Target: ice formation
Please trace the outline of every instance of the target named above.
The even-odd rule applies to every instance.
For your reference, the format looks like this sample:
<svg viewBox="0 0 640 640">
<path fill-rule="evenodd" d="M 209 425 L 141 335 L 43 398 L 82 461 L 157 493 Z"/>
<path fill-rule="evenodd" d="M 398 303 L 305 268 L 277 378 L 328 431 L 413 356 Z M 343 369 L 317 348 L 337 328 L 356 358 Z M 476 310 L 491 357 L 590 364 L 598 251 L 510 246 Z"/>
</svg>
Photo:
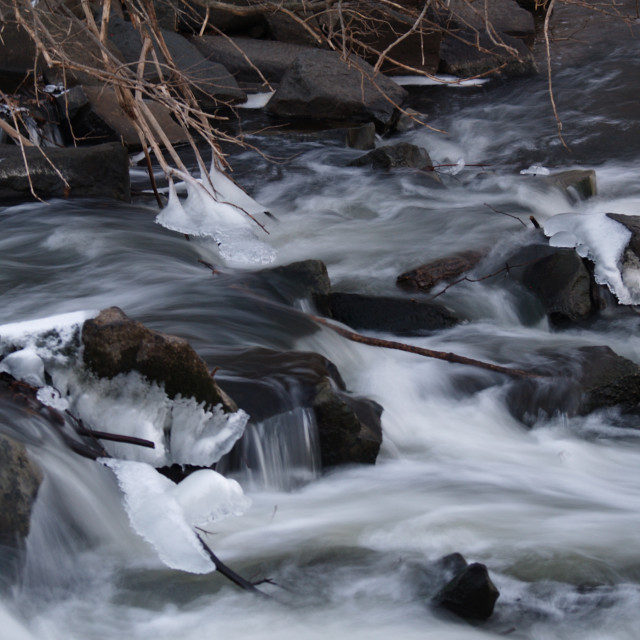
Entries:
<svg viewBox="0 0 640 640">
<path fill-rule="evenodd" d="M 211 469 L 196 471 L 177 485 L 146 463 L 111 459 L 104 459 L 103 463 L 114 471 L 125 497 L 125 508 L 132 526 L 136 532 L 149 542 L 156 550 L 161 560 L 169 567 L 198 574 L 214 571 L 214 565 L 204 551 L 196 535 L 194 527 L 205 527 L 212 522 L 228 515 L 238 515 L 248 508 L 250 501 L 246 498 L 237 482 L 227 479 Z"/>
<path fill-rule="evenodd" d="M 171 184 L 168 205 L 156 216 L 156 222 L 169 229 L 193 236 L 213 238 L 218 246 L 220 254 L 228 263 L 247 264 L 266 264 L 272 262 L 276 256 L 275 250 L 256 236 L 257 231 L 262 233 L 254 220 L 250 217 L 264 213 L 265 209 L 212 164 L 209 174 L 196 183 L 186 181 L 187 198 L 182 202 L 178 196 L 175 185 Z"/>
<path fill-rule="evenodd" d="M 595 263 L 594 276 L 597 283 L 607 286 L 622 304 L 640 304 L 640 287 L 638 287 L 638 270 L 632 265 L 623 266 L 623 255 L 632 233 L 622 225 L 607 217 L 605 213 L 563 213 L 549 218 L 544 225 L 544 232 L 550 239 L 551 246 L 576 248 L 579 255 L 590 259 Z"/>
</svg>

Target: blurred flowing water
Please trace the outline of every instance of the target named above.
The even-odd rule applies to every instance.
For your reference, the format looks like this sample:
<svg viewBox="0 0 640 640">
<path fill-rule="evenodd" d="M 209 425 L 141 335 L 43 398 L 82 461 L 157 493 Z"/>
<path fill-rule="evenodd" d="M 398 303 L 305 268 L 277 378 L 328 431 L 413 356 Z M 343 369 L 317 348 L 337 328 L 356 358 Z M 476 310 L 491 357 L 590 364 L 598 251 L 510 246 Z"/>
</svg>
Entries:
<svg viewBox="0 0 640 640">
<path fill-rule="evenodd" d="M 438 638 L 635 638 L 640 620 L 640 431 L 615 426 L 611 414 L 541 420 L 529 431 L 509 414 L 504 401 L 507 380 L 465 367 L 351 343 L 325 329 L 318 329 L 275 299 L 260 305 L 243 279 L 253 267 L 225 269 L 213 242 L 185 238 L 154 223 L 157 210 L 151 205 L 73 200 L 0 208 L 0 324 L 115 305 L 152 328 L 185 337 L 213 368 L 218 354 L 228 359 L 250 347 L 317 351 L 336 363 L 350 391 L 373 398 L 383 406 L 384 443 L 377 465 L 318 473 L 309 413 L 294 407 L 273 423 L 251 428 L 252 471 L 236 476 L 254 504 L 245 515 L 216 522 L 210 541 L 219 557 L 246 576 L 271 578 L 287 589 L 273 601 L 256 600 L 214 575 L 197 576 L 167 569 L 129 526 L 118 486 L 110 470 L 70 453 L 35 419 L 2 410 L 0 428 L 24 441 L 47 475 L 36 505 L 24 568 L 2 591 L 0 635 L 8 639 L 223 638 Z M 325 261 L 335 290 L 394 294 L 396 275 L 431 259 L 465 249 L 489 248 L 496 266 L 508 251 L 532 238 L 528 217 L 533 214 L 540 223 L 561 212 L 640 214 L 640 112 L 637 107 L 640 66 L 636 40 L 583 68 L 566 68 L 555 75 L 556 96 L 570 153 L 559 141 L 543 76 L 462 89 L 427 87 L 413 92 L 412 103 L 429 114 L 432 129 L 414 129 L 398 139 L 426 146 L 435 164 L 466 164 L 456 175 L 442 173 L 443 188 L 420 172 L 400 171 L 388 174 L 345 166 L 360 153 L 346 148 L 340 140 L 301 140 L 281 135 L 249 137 L 265 154 L 285 159 L 275 164 L 249 150 L 232 157 L 235 178 L 277 217 L 262 240 L 276 250 L 276 265 L 311 258 Z M 536 362 L 540 349 L 604 344 L 640 364 L 640 317 L 631 311 L 606 311 L 590 325 L 557 332 L 505 284 L 503 276 L 453 287 L 438 299 L 469 321 L 451 329 L 409 340 L 414 344 L 524 368 Z M 421 594 L 418 568 L 454 551 L 487 565 L 501 593 L 492 619 L 474 626 L 432 610 Z M 578 203 L 519 171 L 535 164 L 557 169 L 588 167 L 597 170 L 598 197 Z M 199 259 L 221 267 L 215 278 Z M 230 374 L 223 369 L 216 376 L 222 386 Z"/>
</svg>

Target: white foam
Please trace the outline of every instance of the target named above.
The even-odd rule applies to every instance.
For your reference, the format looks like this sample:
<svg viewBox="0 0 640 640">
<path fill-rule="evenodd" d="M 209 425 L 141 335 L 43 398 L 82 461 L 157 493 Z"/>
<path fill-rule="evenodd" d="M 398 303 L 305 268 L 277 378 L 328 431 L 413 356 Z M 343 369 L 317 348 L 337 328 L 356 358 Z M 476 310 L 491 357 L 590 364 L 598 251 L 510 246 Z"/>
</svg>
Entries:
<svg viewBox="0 0 640 640">
<path fill-rule="evenodd" d="M 13 344 L 27 345 L 33 339 L 46 333 L 55 331 L 63 338 L 72 339 L 74 331 L 87 320 L 96 316 L 99 311 L 93 310 L 91 311 L 80 311 L 50 316 L 32 320 L 0 325 L 0 341 L 5 342 L 12 341 Z"/>
<path fill-rule="evenodd" d="M 251 94 L 247 95 L 247 99 L 244 103 L 237 105 L 239 108 L 250 109 L 259 109 L 265 106 L 269 101 L 275 92 L 266 92 Z"/>
<path fill-rule="evenodd" d="M 594 276 L 597 283 L 607 286 L 622 304 L 640 304 L 640 289 L 630 289 L 624 281 L 621 271 L 622 256 L 631 236 L 631 232 L 622 225 L 607 217 L 605 213 L 562 213 L 549 218 L 544 225 L 544 232 L 550 239 L 550 246 L 576 248 L 579 255 L 590 259 L 595 263 Z"/>
<path fill-rule="evenodd" d="M 489 81 L 487 78 L 472 78 L 466 79 L 448 75 L 425 76 L 421 75 L 400 75 L 391 77 L 398 85 L 405 86 L 445 86 L 457 88 L 482 85 Z"/>
</svg>

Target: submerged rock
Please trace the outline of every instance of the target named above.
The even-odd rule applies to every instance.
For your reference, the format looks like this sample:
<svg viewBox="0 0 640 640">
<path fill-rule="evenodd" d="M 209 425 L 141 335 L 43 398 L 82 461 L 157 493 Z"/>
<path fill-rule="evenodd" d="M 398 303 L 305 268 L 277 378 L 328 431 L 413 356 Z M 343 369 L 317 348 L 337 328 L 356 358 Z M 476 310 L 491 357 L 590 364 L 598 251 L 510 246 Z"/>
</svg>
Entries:
<svg viewBox="0 0 640 640">
<path fill-rule="evenodd" d="M 132 371 L 137 371 L 151 381 L 163 384 L 167 394 L 171 399 L 179 394 L 184 398 L 192 397 L 210 407 L 221 404 L 224 411 L 233 413 L 237 408 L 234 402 L 220 389 L 209 372 L 206 365 L 185 339 L 151 330 L 139 322 L 132 320 L 119 308 L 111 307 L 100 312 L 98 316 L 85 322 L 82 329 L 85 365 L 97 376 L 107 378 Z"/>
<path fill-rule="evenodd" d="M 539 418 L 562 414 L 570 416 L 586 415 L 597 410 L 617 406 L 624 412 L 640 412 L 640 366 L 619 355 L 607 346 L 587 346 L 574 350 L 544 354 L 545 362 L 535 369 L 542 377 L 536 379 L 520 380 L 512 382 L 507 393 L 506 401 L 511 413 L 526 424 L 531 425 Z"/>
<path fill-rule="evenodd" d="M 398 276 L 396 283 L 399 287 L 409 291 L 420 291 L 427 292 L 440 282 L 453 279 L 474 268 L 480 261 L 484 254 L 478 251 L 465 251 L 431 261 Z"/>
<path fill-rule="evenodd" d="M 370 166 L 377 169 L 413 168 L 423 170 L 428 170 L 432 168 L 433 164 L 428 152 L 424 148 L 404 142 L 395 144 L 382 146 L 350 162 L 348 166 Z M 427 175 L 437 179 L 437 175 L 432 172 Z"/>
<path fill-rule="evenodd" d="M 43 478 L 41 470 L 28 456 L 24 445 L 5 435 L 0 435 L 0 543 L 12 546 L 24 539 L 29 533 L 31 512 Z"/>
<path fill-rule="evenodd" d="M 586 170 L 571 170 L 555 173 L 548 177 L 544 178 L 546 182 L 566 191 L 571 198 L 575 201 L 592 197 L 597 195 L 597 189 L 596 174 L 595 170 L 590 169 Z"/>
<path fill-rule="evenodd" d="M 373 296 L 351 293 L 334 292 L 328 296 L 327 304 L 330 317 L 355 329 L 362 330 L 383 331 L 406 336 L 418 335 L 450 327 L 458 323 L 456 316 L 443 305 L 435 302 L 405 298 Z"/>
</svg>

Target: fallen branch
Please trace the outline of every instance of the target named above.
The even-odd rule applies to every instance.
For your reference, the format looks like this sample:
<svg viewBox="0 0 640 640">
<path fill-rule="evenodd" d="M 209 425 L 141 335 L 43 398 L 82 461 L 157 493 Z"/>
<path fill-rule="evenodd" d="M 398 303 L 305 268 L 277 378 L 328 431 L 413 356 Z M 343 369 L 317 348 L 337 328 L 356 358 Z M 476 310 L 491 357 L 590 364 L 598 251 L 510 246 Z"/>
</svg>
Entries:
<svg viewBox="0 0 640 640">
<path fill-rule="evenodd" d="M 270 598 L 270 596 L 259 590 L 255 585 L 255 584 L 247 580 L 235 572 L 222 562 L 206 543 L 198 532 L 196 530 L 196 535 L 204 550 L 212 561 L 217 571 L 218 571 L 225 577 L 241 588 L 265 598 Z"/>
<path fill-rule="evenodd" d="M 369 337 L 341 327 L 326 319 L 309 314 L 310 318 L 351 341 L 368 345 L 398 350 L 454 363 L 472 366 L 518 378 L 538 378 L 542 376 L 533 372 L 506 367 L 466 357 L 450 352 L 445 352 L 428 349 L 394 341 Z"/>
</svg>

